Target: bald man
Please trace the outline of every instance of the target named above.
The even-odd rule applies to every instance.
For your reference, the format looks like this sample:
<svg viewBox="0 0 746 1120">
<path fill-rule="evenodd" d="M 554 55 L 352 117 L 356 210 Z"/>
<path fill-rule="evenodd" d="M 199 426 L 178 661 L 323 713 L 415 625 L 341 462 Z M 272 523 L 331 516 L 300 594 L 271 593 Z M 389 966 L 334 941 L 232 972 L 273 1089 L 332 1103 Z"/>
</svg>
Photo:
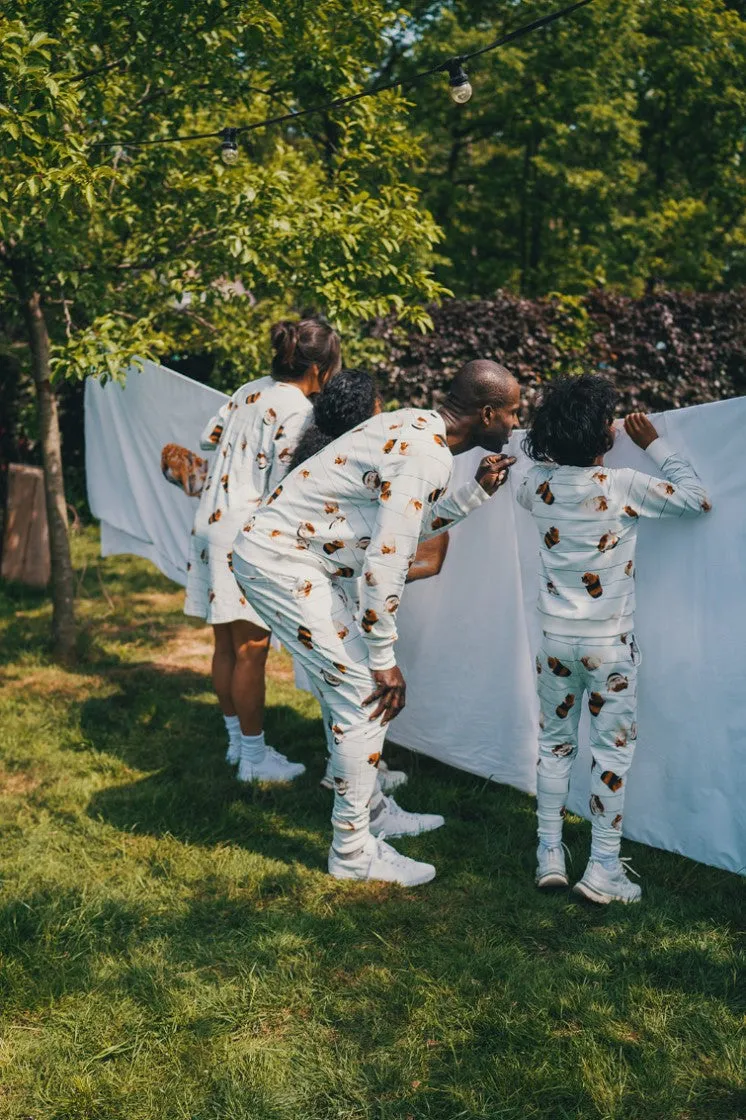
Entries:
<svg viewBox="0 0 746 1120">
<path fill-rule="evenodd" d="M 405 707 L 405 681 L 395 659 L 396 613 L 419 541 L 445 531 L 481 505 L 504 483 L 513 460 L 499 453 L 518 422 L 519 385 L 510 373 L 495 362 L 480 360 L 466 364 L 456 376 L 442 407 L 436 411 L 409 409 L 381 413 L 339 438 L 293 471 L 249 520 L 233 544 L 232 561 L 235 577 L 251 605 L 303 665 L 315 691 L 331 712 L 330 725 L 334 742 L 332 764 L 335 792 L 328 870 L 336 878 L 395 881 L 411 887 L 433 879 L 435 867 L 402 856 L 380 837 L 421 832 L 442 824 L 442 818 L 403 813 L 394 802 L 373 791 L 387 724 Z M 492 453 L 480 462 L 475 479 L 452 494 L 448 490 L 455 456 L 477 447 Z M 362 575 L 359 612 L 356 617 L 339 581 Z"/>
</svg>

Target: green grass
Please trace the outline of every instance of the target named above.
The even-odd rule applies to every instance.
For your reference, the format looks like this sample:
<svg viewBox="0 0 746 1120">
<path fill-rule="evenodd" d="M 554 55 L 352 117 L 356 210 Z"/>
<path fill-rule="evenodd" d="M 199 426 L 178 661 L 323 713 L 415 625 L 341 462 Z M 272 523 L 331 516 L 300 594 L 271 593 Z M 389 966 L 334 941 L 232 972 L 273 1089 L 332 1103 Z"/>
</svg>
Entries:
<svg viewBox="0 0 746 1120">
<path fill-rule="evenodd" d="M 223 763 L 223 727 L 206 678 L 210 636 L 183 620 L 180 592 L 145 563 L 124 557 L 99 562 L 92 534 L 77 541 L 83 658 L 77 672 L 62 671 L 49 659 L 45 596 L 5 585 L 0 589 L 2 886 L 0 890 L 0 1117 L 4 1120 L 389 1120 L 533 1118 L 746 1118 L 740 927 L 745 885 L 737 877 L 638 845 L 626 844 L 646 890 L 641 907 L 586 908 L 565 894 L 543 897 L 533 889 L 534 823 L 532 799 L 399 750 L 390 757 L 412 774 L 401 799 L 407 807 L 443 811 L 449 822 L 440 832 L 398 844 L 403 851 L 435 861 L 439 878 L 420 890 L 332 881 L 325 873 L 330 801 L 317 784 L 325 751 L 315 703 L 293 689 L 286 657 L 272 655 L 269 741 L 307 763 L 308 774 L 291 788 L 240 789 Z M 571 818 L 567 837 L 576 871 L 584 867 L 589 826 Z"/>
</svg>

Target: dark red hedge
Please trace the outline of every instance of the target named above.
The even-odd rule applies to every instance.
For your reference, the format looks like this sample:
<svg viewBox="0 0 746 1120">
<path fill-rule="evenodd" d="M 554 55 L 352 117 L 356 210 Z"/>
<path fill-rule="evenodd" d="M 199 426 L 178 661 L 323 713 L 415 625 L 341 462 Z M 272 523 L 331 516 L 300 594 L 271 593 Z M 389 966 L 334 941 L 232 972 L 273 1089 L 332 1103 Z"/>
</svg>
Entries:
<svg viewBox="0 0 746 1120">
<path fill-rule="evenodd" d="M 476 357 L 489 357 L 506 365 L 525 386 L 528 406 L 543 380 L 561 371 L 599 371 L 609 376 L 620 390 L 623 411 L 657 411 L 740 395 L 746 391 L 746 291 L 712 294 L 661 291 L 638 300 L 600 290 L 575 301 L 560 297 L 533 302 L 500 290 L 492 300 L 449 300 L 429 309 L 436 327 L 431 334 L 405 333 L 392 321 L 378 321 L 371 333 L 385 342 L 388 354 L 378 371 L 386 398 L 422 407 L 438 402 L 453 374 L 463 362 Z"/>
</svg>

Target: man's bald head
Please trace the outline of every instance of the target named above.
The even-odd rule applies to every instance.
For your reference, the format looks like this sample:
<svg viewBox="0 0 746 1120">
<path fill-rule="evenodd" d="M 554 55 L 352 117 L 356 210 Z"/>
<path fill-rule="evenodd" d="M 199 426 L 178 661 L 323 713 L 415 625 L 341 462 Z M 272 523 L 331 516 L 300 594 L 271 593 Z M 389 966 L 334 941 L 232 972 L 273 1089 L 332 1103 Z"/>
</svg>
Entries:
<svg viewBox="0 0 746 1120">
<path fill-rule="evenodd" d="M 476 359 L 465 364 L 457 373 L 449 389 L 447 397 L 448 403 L 463 412 L 470 412 L 484 405 L 491 405 L 498 408 L 504 407 L 519 391 L 516 379 L 505 367 L 496 362 L 486 359 Z"/>
<path fill-rule="evenodd" d="M 500 451 L 517 425 L 520 406 L 520 387 L 515 377 L 503 366 L 491 360 L 479 359 L 466 363 L 456 374 L 440 411 L 445 418 L 452 447 L 457 446 L 461 450 L 467 450 L 471 447 L 480 446 L 492 452 Z M 459 437 L 455 442 L 453 437 L 457 432 Z"/>
</svg>

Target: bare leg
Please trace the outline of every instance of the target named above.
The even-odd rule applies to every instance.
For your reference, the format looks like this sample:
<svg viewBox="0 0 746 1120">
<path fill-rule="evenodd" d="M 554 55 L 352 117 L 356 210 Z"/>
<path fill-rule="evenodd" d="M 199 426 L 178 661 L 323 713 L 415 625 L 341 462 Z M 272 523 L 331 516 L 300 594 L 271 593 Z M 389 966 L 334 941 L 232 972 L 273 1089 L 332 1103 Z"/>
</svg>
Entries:
<svg viewBox="0 0 746 1120">
<path fill-rule="evenodd" d="M 259 736 L 263 730 L 265 699 L 265 670 L 270 638 L 269 632 L 248 621 L 240 620 L 230 624 L 235 661 L 231 684 L 231 692 L 234 708 L 239 717 L 242 734 L 248 736 Z"/>
<path fill-rule="evenodd" d="M 223 716 L 236 716 L 236 710 L 232 698 L 232 682 L 236 660 L 231 631 L 231 623 L 213 625 L 214 639 L 214 648 L 212 662 L 212 682 Z"/>
</svg>

